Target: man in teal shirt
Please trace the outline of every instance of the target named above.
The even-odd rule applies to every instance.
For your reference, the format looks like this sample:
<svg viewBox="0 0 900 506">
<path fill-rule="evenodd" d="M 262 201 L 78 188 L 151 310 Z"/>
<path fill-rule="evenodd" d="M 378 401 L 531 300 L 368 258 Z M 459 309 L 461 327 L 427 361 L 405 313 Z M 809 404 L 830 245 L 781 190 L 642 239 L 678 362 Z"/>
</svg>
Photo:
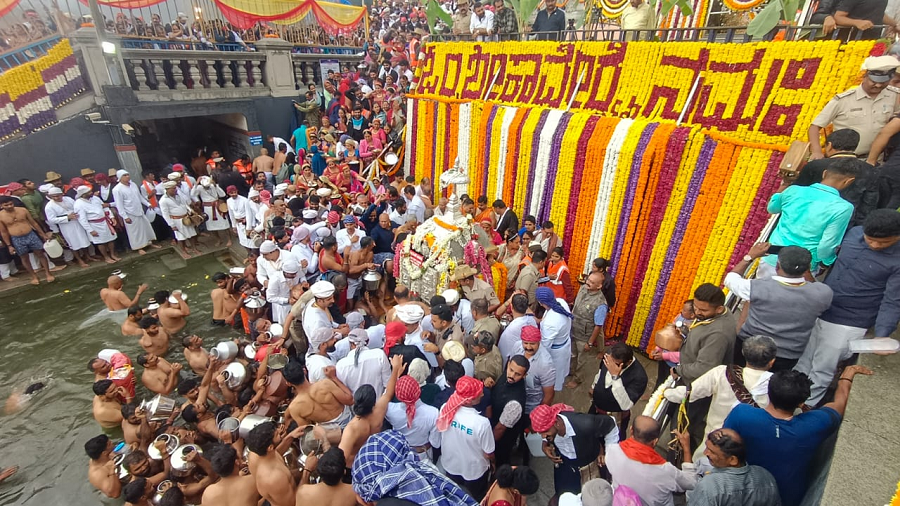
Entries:
<svg viewBox="0 0 900 506">
<path fill-rule="evenodd" d="M 851 159 L 834 161 L 823 173 L 822 182 L 805 187 L 801 186 L 789 186 L 771 197 L 767 209 L 770 213 L 782 213 L 778 223 L 769 240 L 772 245 L 783 246 L 800 246 L 810 251 L 812 255 L 812 265 L 810 270 L 814 275 L 819 269 L 820 263 L 826 266 L 832 265 L 836 257 L 836 249 L 841 242 L 854 210 L 853 205 L 842 198 L 839 193 L 854 181 L 858 174 L 859 166 Z M 770 277 L 774 274 L 777 255 L 772 254 L 764 257 L 760 265 L 757 277 Z"/>
</svg>

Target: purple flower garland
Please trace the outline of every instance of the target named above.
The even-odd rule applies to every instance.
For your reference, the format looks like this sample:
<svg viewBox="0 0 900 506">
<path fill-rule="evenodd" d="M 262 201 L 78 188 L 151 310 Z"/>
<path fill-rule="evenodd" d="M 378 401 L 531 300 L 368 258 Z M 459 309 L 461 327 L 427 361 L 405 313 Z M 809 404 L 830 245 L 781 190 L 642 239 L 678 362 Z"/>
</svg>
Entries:
<svg viewBox="0 0 900 506">
<path fill-rule="evenodd" d="M 590 116 L 578 141 L 573 178 L 570 191 L 570 197 L 566 214 L 563 237 L 563 247 L 565 252 L 569 252 L 572 241 L 581 189 L 584 171 L 594 169 L 585 167 L 587 160 L 586 161 L 587 146 L 590 141 L 600 119 L 598 116 Z"/>
<path fill-rule="evenodd" d="M 491 107 L 486 127 L 484 147 L 484 153 L 483 157 L 484 161 L 483 180 L 479 182 L 481 186 L 481 193 L 478 195 L 486 195 L 489 176 L 489 173 L 491 166 L 490 162 L 491 144 L 494 140 L 491 135 L 494 121 L 495 121 L 500 106 L 489 104 L 485 104 Z M 500 142 L 498 138 L 496 142 Z M 491 201 L 489 200 L 489 206 Z"/>
<path fill-rule="evenodd" d="M 564 113 L 551 139 L 551 149 L 545 184 L 542 193 L 539 210 L 537 218 L 539 224 L 548 220 L 550 214 L 552 201 L 561 153 L 563 139 L 570 121 L 573 116 L 573 113 Z"/>
<path fill-rule="evenodd" d="M 531 201 L 534 188 L 534 185 L 537 155 L 537 151 L 533 146 L 540 146 L 540 135 L 546 122 L 550 109 L 544 109 L 540 114 L 540 118 L 536 126 L 531 140 L 532 144 L 531 159 L 529 165 L 529 172 L 527 176 L 527 183 L 526 196 L 524 204 L 524 208 L 527 209 Z"/>
<path fill-rule="evenodd" d="M 684 202 L 681 207 L 679 216 L 662 266 L 660 275 L 643 332 L 640 344 L 641 348 L 646 348 L 655 323 L 659 315 L 659 310 L 665 291 L 674 268 L 674 264 L 695 204 L 700 192 L 705 175 L 714 153 L 717 145 L 716 141 L 707 137 L 701 149 L 696 168 L 694 169 Z"/>
<path fill-rule="evenodd" d="M 659 124 L 657 123 L 649 123 L 644 129 L 642 133 L 632 159 L 631 168 L 625 196 L 623 202 L 616 236 L 614 240 L 613 250 L 611 258 L 620 258 L 621 253 L 627 232 L 630 219 L 633 209 L 637 192 L 637 188 L 640 177 L 640 168 L 648 146 L 655 131 Z M 613 277 L 617 274 L 618 265 L 622 262 L 614 262 L 610 270 Z"/>
</svg>

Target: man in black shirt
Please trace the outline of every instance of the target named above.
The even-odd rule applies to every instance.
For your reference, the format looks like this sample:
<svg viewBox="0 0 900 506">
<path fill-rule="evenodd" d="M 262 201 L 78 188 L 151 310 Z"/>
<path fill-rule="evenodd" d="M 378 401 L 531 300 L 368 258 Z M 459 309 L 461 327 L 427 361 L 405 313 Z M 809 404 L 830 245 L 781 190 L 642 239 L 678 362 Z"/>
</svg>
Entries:
<svg viewBox="0 0 900 506">
<path fill-rule="evenodd" d="M 620 430 L 620 439 L 625 440 L 630 416 L 630 410 L 643 394 L 648 384 L 648 377 L 641 363 L 635 360 L 632 349 L 620 341 L 614 345 L 601 361 L 601 365 L 592 390 L 593 407 L 600 413 L 615 414 Z"/>
<path fill-rule="evenodd" d="M 561 40 L 562 33 L 565 29 L 566 21 L 566 17 L 564 12 L 557 8 L 556 0 L 545 0 L 545 10 L 539 11 L 533 24 L 530 28 L 530 32 L 536 32 L 536 40 Z M 552 33 L 541 33 L 543 32 L 554 32 Z"/>
<path fill-rule="evenodd" d="M 525 378 L 530 367 L 528 359 L 521 355 L 513 355 L 508 361 L 505 373 L 495 382 L 491 379 L 485 380 L 485 385 L 493 385 L 491 389 L 491 403 L 492 407 L 491 422 L 496 443 L 495 456 L 497 466 L 510 463 L 511 455 L 514 447 L 528 425 L 528 419 L 524 412 L 526 399 Z"/>
<path fill-rule="evenodd" d="M 353 107 L 348 125 L 348 134 L 359 143 L 364 137 L 364 131 L 369 128 L 369 122 L 362 114 L 362 107 L 358 104 Z"/>
<path fill-rule="evenodd" d="M 874 29 L 873 26 L 884 25 L 893 27 L 898 24 L 889 16 L 885 12 L 889 0 L 839 0 L 834 17 L 837 27 L 851 27 L 862 31 L 860 38 L 870 40 L 882 37 L 881 29 Z"/>
<path fill-rule="evenodd" d="M 826 139 L 826 144 L 823 151 L 826 157 L 808 162 L 801 170 L 796 180 L 791 184 L 801 186 L 809 186 L 815 183 L 821 183 L 824 171 L 839 160 L 849 160 L 858 166 L 859 174 L 850 186 L 840 192 L 842 198 L 854 205 L 854 214 L 848 228 L 862 224 L 871 211 L 878 208 L 882 193 L 886 193 L 890 185 L 886 184 L 879 186 L 879 171 L 867 163 L 857 158 L 855 153 L 860 136 L 855 130 L 848 128 L 835 130 Z"/>
</svg>

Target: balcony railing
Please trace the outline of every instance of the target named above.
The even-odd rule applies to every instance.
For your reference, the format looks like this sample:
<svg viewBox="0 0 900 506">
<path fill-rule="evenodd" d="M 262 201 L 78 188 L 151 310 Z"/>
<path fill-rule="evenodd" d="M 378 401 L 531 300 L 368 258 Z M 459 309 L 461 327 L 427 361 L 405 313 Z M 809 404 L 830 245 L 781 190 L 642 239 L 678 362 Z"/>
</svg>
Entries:
<svg viewBox="0 0 900 506">
<path fill-rule="evenodd" d="M 823 39 L 844 41 L 883 38 L 888 37 L 890 26 L 876 26 L 864 32 L 854 28 L 841 28 L 825 34 L 821 25 L 798 26 L 780 26 L 761 37 L 753 37 L 747 34 L 746 27 L 715 27 L 675 28 L 651 30 L 622 30 L 616 25 L 607 25 L 601 28 L 576 30 L 567 30 L 560 32 L 534 32 L 493 35 L 487 40 L 498 41 L 523 41 L 545 40 L 568 41 L 609 41 L 622 42 L 638 40 L 673 41 L 698 41 L 714 43 L 743 43 L 776 40 L 810 40 Z M 474 41 L 475 37 L 468 35 L 434 35 L 430 37 L 431 42 Z"/>
<path fill-rule="evenodd" d="M 247 88 L 264 92 L 266 87 L 263 77 L 263 67 L 266 62 L 266 55 L 261 53 L 180 50 L 129 49 L 121 51 L 130 87 L 137 92 L 176 90 L 190 92 Z"/>
<path fill-rule="evenodd" d="M 152 49 L 165 50 L 224 51 L 228 52 L 235 51 L 246 51 L 254 47 L 249 44 L 245 46 L 237 43 L 224 43 L 206 42 L 190 40 L 175 40 L 159 39 L 139 37 L 125 37 L 118 39 L 121 49 Z"/>
<path fill-rule="evenodd" d="M 46 54 L 49 49 L 59 42 L 61 35 L 55 34 L 43 39 L 7 52 L 0 54 L 0 71 L 4 71 L 40 57 Z"/>
</svg>

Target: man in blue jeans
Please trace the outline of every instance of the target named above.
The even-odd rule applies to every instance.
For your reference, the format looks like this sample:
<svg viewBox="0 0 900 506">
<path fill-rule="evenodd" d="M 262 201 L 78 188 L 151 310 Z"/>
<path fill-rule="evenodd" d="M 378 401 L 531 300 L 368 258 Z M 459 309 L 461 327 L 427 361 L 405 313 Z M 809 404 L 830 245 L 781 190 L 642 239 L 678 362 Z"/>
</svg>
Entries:
<svg viewBox="0 0 900 506">
<path fill-rule="evenodd" d="M 853 228 L 847 233 L 833 269 L 824 282 L 834 291 L 831 306 L 816 321 L 808 343 L 795 368 L 809 376 L 813 383 L 807 405 L 814 406 L 819 404 L 832 380 L 840 361 L 850 358 L 849 343 L 863 338 L 870 327 L 874 326 L 875 337 L 888 337 L 895 331 L 900 320 L 900 238 L 900 213 L 887 209 L 880 209 L 871 213 L 863 226 Z"/>
</svg>

